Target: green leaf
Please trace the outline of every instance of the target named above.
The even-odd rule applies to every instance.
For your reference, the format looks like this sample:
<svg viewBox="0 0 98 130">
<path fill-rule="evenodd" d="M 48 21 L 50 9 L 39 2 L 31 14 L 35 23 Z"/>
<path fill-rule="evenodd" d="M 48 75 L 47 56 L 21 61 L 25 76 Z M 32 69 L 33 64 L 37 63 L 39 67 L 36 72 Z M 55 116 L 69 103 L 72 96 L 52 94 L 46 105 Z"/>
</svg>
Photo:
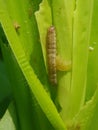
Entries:
<svg viewBox="0 0 98 130">
<path fill-rule="evenodd" d="M 90 36 L 91 26 L 92 15 L 93 7 L 93 0 L 86 0 L 84 5 L 84 1 L 80 0 L 78 1 L 76 1 L 76 7 L 74 11 L 74 15 L 73 30 L 73 51 L 72 55 L 73 55 L 72 75 L 71 91 L 70 102 L 70 108 L 69 113 L 71 118 L 75 117 L 74 116 L 80 109 L 83 105 L 85 100 L 86 80 L 87 76 L 87 72 L 88 56 Z"/>
<path fill-rule="evenodd" d="M 86 130 L 91 129 L 89 127 L 92 123 L 93 116 L 95 111 L 95 109 L 98 103 L 98 87 L 97 90 L 96 89 L 94 96 L 91 98 L 92 99 L 88 101 L 80 110 L 76 115 L 73 120 L 73 125 L 70 127 L 76 128 L 80 128 L 82 130 Z"/>
<path fill-rule="evenodd" d="M 11 88 L 7 75 L 4 64 L 4 62 L 0 60 L 0 101 L 2 101 L 2 99 L 9 95 L 11 95 Z"/>
<path fill-rule="evenodd" d="M 97 30 L 98 26 L 97 22 L 98 18 L 97 20 L 98 15 L 97 10 L 98 12 L 98 4 L 97 0 L 95 0 L 94 3 L 93 14 L 91 28 L 90 42 L 89 47 L 91 47 L 95 50 L 92 51 L 89 51 L 88 65 L 87 78 L 87 87 L 86 96 L 86 100 L 89 100 L 93 94 L 96 89 L 98 80 L 98 74 L 97 76 L 98 72 L 98 61 L 97 57 L 98 53 L 98 38 L 97 33 L 98 35 L 98 28 Z"/>
<path fill-rule="evenodd" d="M 40 10 L 35 13 L 37 21 L 40 34 L 41 44 L 43 52 L 44 59 L 47 69 L 46 58 L 46 38 L 47 30 L 50 26 L 54 25 L 56 29 L 57 47 L 57 54 L 62 57 L 60 57 L 60 58 L 66 61 L 66 60 L 69 61 L 71 60 L 71 54 L 72 36 L 72 13 L 74 6 L 73 2 L 69 1 L 67 2 L 58 0 L 56 1 L 54 0 L 53 2 L 48 0 L 43 0 L 41 4 L 40 5 Z M 66 118 L 66 112 L 68 96 L 70 85 L 70 73 L 67 74 L 63 72 L 64 73 L 60 72 L 58 74 L 58 90 L 57 95 L 58 95 L 56 100 L 60 105 L 62 109 L 61 114 L 62 118 Z M 67 9 L 70 8 L 70 15 L 68 15 L 69 11 L 68 13 Z M 65 35 L 62 35 L 63 34 Z"/>
<path fill-rule="evenodd" d="M 14 5 L 12 0 L 9 0 L 4 3 L 5 8 L 2 9 L 7 9 L 8 12 L 11 17 L 11 23 L 14 29 L 14 25 L 15 23 L 19 24 L 20 28 L 16 31 L 17 35 L 17 36 L 21 42 L 23 48 L 26 53 L 26 56 L 30 63 L 32 65 L 35 72 L 40 79 L 40 80 L 44 85 L 44 86 L 48 93 L 49 91 L 47 85 L 46 87 L 47 82 L 47 78 L 44 67 L 42 54 L 38 36 L 38 31 L 36 27 L 35 19 L 33 15 L 33 8 L 35 11 L 35 1 L 33 4 L 32 1 L 14 1 Z M 7 46 L 3 45 L 2 46 L 4 58 L 6 66 L 8 72 L 12 87 L 14 96 L 16 102 L 16 106 L 19 116 L 20 123 L 21 127 L 21 129 L 36 129 L 41 129 L 39 128 L 45 129 L 51 126 L 49 122 L 43 113 L 40 109 L 41 109 L 34 96 L 32 94 L 32 103 L 31 100 L 31 96 L 28 87 L 29 87 L 21 71 L 13 54 L 7 42 Z M 35 43 L 37 43 L 37 46 L 35 46 Z M 31 104 L 33 104 L 33 108 L 32 106 Z M 33 121 L 33 125 L 32 127 L 32 123 Z M 21 7 L 21 12 L 20 10 Z M 14 77 L 13 75 L 14 72 Z M 37 121 L 37 126 L 36 124 Z M 28 45 L 29 43 L 29 47 Z M 39 65 L 40 63 L 40 67 Z"/>
<path fill-rule="evenodd" d="M 89 52 L 88 67 L 87 84 L 86 99 L 87 100 L 89 100 L 95 91 L 97 86 L 98 80 L 98 57 L 97 59 L 98 51 L 98 35 L 97 37 L 98 31 L 98 18 L 97 20 L 98 16 L 98 4 L 97 0 L 95 0 L 94 3 L 93 16 L 92 21 L 92 25 L 90 39 L 90 48 L 91 46 L 94 50 Z M 91 130 L 98 130 L 98 103 L 97 103 L 94 113 L 94 114 L 91 121 L 89 128 Z"/>
<path fill-rule="evenodd" d="M 5 129 L 10 130 L 16 130 L 16 127 L 14 125 L 9 112 L 7 111 L 5 115 L 0 122 L 0 130 L 7 130 Z"/>
<path fill-rule="evenodd" d="M 35 6 L 39 6 L 34 4 L 36 3 L 31 2 L 33 1 L 31 0 L 30 1 L 24 0 L 18 0 L 14 1 L 14 5 L 12 0 L 8 0 L 6 1 L 8 2 L 4 3 L 7 7 L 7 10 L 9 14 L 11 17 L 11 24 L 13 25 L 13 29 L 15 24 L 19 24 L 20 26 L 20 28 L 16 32 L 18 37 L 25 52 L 27 60 L 29 61 L 35 72 L 40 80 L 45 86 L 48 92 L 47 81 L 47 77 L 42 55 L 41 46 L 40 44 L 38 31 L 36 21 L 35 22 L 34 10 Z M 21 8 L 21 12 L 20 10 Z M 40 63 L 40 67 L 39 65 Z"/>
<path fill-rule="evenodd" d="M 70 1 L 60 0 L 54 0 L 52 1 L 51 2 L 52 19 L 52 22 L 56 29 L 57 43 L 57 55 L 64 61 L 68 62 L 72 61 L 72 30 L 73 15 L 73 11 L 75 2 L 74 0 L 73 1 L 69 0 Z M 57 72 L 58 78 L 58 86 L 57 99 L 61 107 L 62 108 L 60 113 L 64 121 L 66 121 L 69 115 L 69 107 L 68 109 L 69 101 L 70 92 L 71 82 L 71 72 L 59 72 L 61 71 Z"/>
<path fill-rule="evenodd" d="M 38 11 L 36 12 L 35 13 L 35 14 L 37 21 L 39 31 L 41 43 L 43 53 L 44 59 L 46 66 L 47 69 L 46 56 L 46 38 L 47 30 L 52 24 L 52 20 L 51 9 L 49 4 L 47 0 L 43 0 L 41 4 L 40 3 L 40 7 Z"/>
<path fill-rule="evenodd" d="M 16 114 L 16 111 L 14 106 L 12 102 L 9 106 L 9 110 L 8 108 L 5 114 L 1 120 L 0 121 L 0 130 L 19 130 L 19 129 L 18 125 L 19 127 L 18 122 Z"/>
<path fill-rule="evenodd" d="M 27 59 L 26 53 L 25 52 L 22 46 L 21 41 L 20 41 L 18 36 L 13 27 L 10 19 L 8 14 L 6 10 L 4 10 L 4 8 L 3 1 L 0 1 L 0 20 L 5 33 L 10 46 L 19 65 L 29 85 L 32 93 L 33 93 L 35 97 L 45 114 L 53 126 L 55 128 L 59 130 L 59 129 L 62 130 L 66 129 L 65 125 L 62 120 L 55 107 L 55 106 L 47 93 L 43 87 L 43 86 L 40 82 L 36 75 L 35 75 L 34 71 L 29 62 Z"/>
<path fill-rule="evenodd" d="M 5 68 L 3 61 L 0 60 L 0 119 L 2 117 L 9 104 L 11 99 L 12 99 L 12 95 L 11 86 L 8 79 Z"/>
</svg>

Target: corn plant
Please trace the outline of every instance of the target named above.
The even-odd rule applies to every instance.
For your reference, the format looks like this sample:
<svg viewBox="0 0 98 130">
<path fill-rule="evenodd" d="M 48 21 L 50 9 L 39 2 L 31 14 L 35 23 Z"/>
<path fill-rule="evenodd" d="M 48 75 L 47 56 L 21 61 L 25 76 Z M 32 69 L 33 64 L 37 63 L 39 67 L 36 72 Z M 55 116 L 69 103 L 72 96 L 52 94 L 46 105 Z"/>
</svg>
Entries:
<svg viewBox="0 0 98 130">
<path fill-rule="evenodd" d="M 98 130 L 97 120 L 98 114 L 98 91 L 97 87 L 98 79 L 97 75 L 98 73 L 98 60 L 97 62 L 98 46 L 97 44 L 98 40 L 97 35 L 98 31 L 97 27 L 98 4 L 97 0 L 32 0 L 0 0 L 0 120 L 0 130 Z M 57 85 L 52 85 L 49 79 L 47 60 L 47 46 L 46 48 L 47 41 L 46 37 L 48 28 L 52 26 L 55 28 L 56 46 L 56 55 L 63 61 L 60 63 L 70 63 L 71 67 L 69 71 L 56 71 L 57 79 Z"/>
</svg>

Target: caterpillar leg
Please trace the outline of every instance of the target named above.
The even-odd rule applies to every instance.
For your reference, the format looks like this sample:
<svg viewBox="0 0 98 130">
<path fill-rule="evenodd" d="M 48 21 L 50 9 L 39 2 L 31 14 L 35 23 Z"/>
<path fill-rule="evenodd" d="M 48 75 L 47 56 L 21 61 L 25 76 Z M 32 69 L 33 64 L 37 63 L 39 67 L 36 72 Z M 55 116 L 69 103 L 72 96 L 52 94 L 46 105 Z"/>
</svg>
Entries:
<svg viewBox="0 0 98 130">
<path fill-rule="evenodd" d="M 63 58 L 62 60 L 60 56 L 56 56 L 56 69 L 60 71 L 70 71 L 72 67 L 72 65 L 71 61 L 64 61 Z"/>
</svg>

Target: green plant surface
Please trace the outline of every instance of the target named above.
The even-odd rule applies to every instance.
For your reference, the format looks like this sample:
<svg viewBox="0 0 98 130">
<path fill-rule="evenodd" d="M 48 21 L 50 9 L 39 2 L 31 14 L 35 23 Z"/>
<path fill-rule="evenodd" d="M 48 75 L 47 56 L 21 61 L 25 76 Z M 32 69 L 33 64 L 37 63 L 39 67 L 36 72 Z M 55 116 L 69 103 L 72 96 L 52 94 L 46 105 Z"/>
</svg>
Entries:
<svg viewBox="0 0 98 130">
<path fill-rule="evenodd" d="M 0 130 L 4 130 L 8 129 L 15 130 L 51 130 L 97 130 L 98 128 L 97 124 L 98 106 L 98 92 L 97 85 L 98 79 L 97 74 L 98 70 L 97 55 L 98 50 L 97 39 L 97 14 L 98 4 L 97 0 L 85 0 L 85 4 L 83 0 L 44 0 L 14 0 L 14 4 L 12 0 L 0 0 L 0 47 L 3 56 L 3 60 L 0 60 L 0 88 L 2 95 L 0 95 L 0 112 L 2 116 L 6 110 L 5 114 L 0 122 Z M 66 72 L 57 71 L 57 78 L 58 84 L 55 86 L 51 85 L 48 79 L 46 58 L 46 36 L 47 30 L 52 24 L 56 28 L 57 51 L 57 55 L 65 62 L 71 62 L 72 67 L 70 71 Z M 2 65 L 5 65 L 8 74 L 6 77 L 6 72 Z M 14 103 L 9 106 L 8 105 L 13 98 Z M 11 87 L 9 90 L 1 88 L 4 87 Z M 17 24 L 19 28 L 14 28 Z M 5 95 L 2 91 L 5 90 Z"/>
<path fill-rule="evenodd" d="M 51 26 L 55 26 L 56 30 L 57 46 L 57 55 L 59 55 L 61 59 L 69 62 L 70 60 L 71 62 L 71 57 L 72 39 L 72 11 L 74 7 L 74 2 L 69 1 L 68 3 L 63 1 L 62 2 L 59 0 L 51 2 L 52 1 L 43 0 L 43 1 L 40 5 L 39 12 L 38 10 L 35 14 L 37 21 L 40 34 L 41 44 L 45 61 L 46 67 L 47 69 L 46 58 L 46 39 L 47 29 Z M 67 107 L 66 107 L 68 99 L 68 96 L 70 88 L 71 73 L 70 72 L 66 74 L 66 72 L 58 72 L 58 84 L 57 97 L 57 101 L 62 109 L 62 110 L 61 114 L 62 118 L 66 118 L 66 114 L 65 114 L 67 110 Z M 70 14 L 68 18 L 68 15 L 67 8 L 70 7 Z M 62 35 L 63 33 L 64 35 L 64 36 Z M 62 28 L 61 26 L 62 24 Z M 45 24 L 42 24 L 43 23 Z"/>
<path fill-rule="evenodd" d="M 87 96 L 87 100 L 89 100 L 89 99 L 93 94 L 96 89 L 98 78 L 97 74 L 98 70 L 98 63 L 97 56 L 98 50 L 97 52 L 98 48 L 98 43 L 97 45 L 98 41 L 98 39 L 97 35 L 98 31 L 97 27 L 98 29 L 97 19 L 98 15 L 97 12 L 98 8 L 98 4 L 96 0 L 94 1 L 94 5 L 93 13 L 92 22 L 91 32 L 90 39 L 90 43 L 89 47 L 91 47 L 95 50 L 91 51 L 89 51 L 88 67 L 88 69 L 87 73 L 88 71 L 87 75 L 88 73 L 87 78 L 87 92 L 86 90 Z"/>
<path fill-rule="evenodd" d="M 2 88 L 4 89 L 1 89 L 0 94 L 0 103 L 4 97 L 5 99 L 5 96 L 11 95 L 11 91 L 10 84 L 7 78 L 7 75 L 5 75 L 6 73 L 5 67 L 3 61 L 0 60 L 0 88 Z M 7 86 L 7 87 L 6 88 L 6 86 Z"/>
<path fill-rule="evenodd" d="M 51 123 L 54 127 L 54 128 L 59 129 L 64 129 L 62 130 L 66 129 L 64 124 L 63 123 L 63 122 L 58 113 L 57 110 L 54 105 L 48 94 L 46 92 L 42 85 L 35 74 L 28 60 L 27 61 L 27 57 L 23 48 L 15 30 L 12 25 L 12 23 L 6 10 L 4 6 L 4 5 L 3 1 L 0 1 L 1 8 L 0 12 L 1 12 L 0 18 L 1 24 L 3 28 L 8 41 L 11 48 L 19 65 L 22 70 L 25 77 L 27 81 L 30 86 L 31 92 L 33 92 L 33 93 L 42 109 L 50 121 Z M 26 125 L 26 128 L 24 127 L 25 130 L 27 127 Z M 30 130 L 30 126 L 28 126 L 29 128 Z"/>
<path fill-rule="evenodd" d="M 41 4 L 40 3 L 40 7 L 39 10 L 35 12 L 35 15 L 37 20 L 38 28 L 39 30 L 41 43 L 43 54 L 46 67 L 47 69 L 46 56 L 46 38 L 47 30 L 51 25 L 52 27 L 52 20 L 51 9 L 47 0 L 43 0 Z"/>
<path fill-rule="evenodd" d="M 17 116 L 16 112 L 15 105 L 14 103 L 11 103 L 8 108 L 10 109 L 8 110 L 7 110 L 5 114 L 1 120 L 0 123 L 0 130 L 7 130 L 5 129 L 10 130 L 15 130 L 20 129 L 18 123 L 19 123 L 17 119 L 17 118 L 16 114 Z M 13 117 L 13 118 L 12 119 L 12 117 Z"/>
<path fill-rule="evenodd" d="M 38 106 L 35 100 L 35 104 L 32 111 L 31 111 L 32 108 L 30 100 L 30 93 L 28 89 L 28 85 L 24 78 L 24 77 L 14 57 L 8 44 L 6 46 L 2 46 L 3 50 L 3 54 L 6 62 L 7 67 L 10 77 L 12 87 L 14 95 L 15 100 L 17 105 L 16 105 L 19 116 L 20 123 L 21 125 L 21 129 L 32 129 L 32 123 L 35 119 L 32 119 L 33 116 L 36 117 L 35 114 L 36 112 L 36 116 L 39 112 L 39 117 L 41 116 L 43 120 L 43 114 L 40 114 L 40 108 Z M 29 11 L 30 7 L 28 7 L 29 5 L 26 7 L 25 8 L 27 8 L 25 12 L 23 8 L 19 7 L 23 4 L 21 3 L 20 5 L 18 1 L 13 5 L 13 1 L 6 1 L 8 2 L 4 3 L 7 9 L 9 9 L 9 14 L 11 17 L 11 24 L 13 27 L 14 29 L 14 24 L 16 21 L 19 25 L 20 23 L 20 28 L 21 28 L 18 33 L 17 37 L 19 37 L 19 38 L 23 44 L 22 43 L 23 48 L 21 49 L 23 49 L 27 52 L 26 55 L 29 61 L 30 59 L 30 57 L 32 58 L 30 62 L 31 62 L 32 65 L 33 63 L 33 67 L 38 65 L 42 62 L 42 58 L 40 58 L 41 54 L 38 54 L 41 53 L 40 48 L 38 53 L 37 51 L 36 50 L 41 47 L 39 43 L 38 46 L 36 48 L 34 47 L 36 54 L 35 55 L 39 58 L 32 57 L 31 56 L 33 54 L 31 53 L 33 52 L 29 51 L 33 49 L 32 45 L 33 46 L 32 42 L 34 42 L 33 39 L 37 42 L 37 37 L 35 37 L 37 34 L 32 35 L 34 31 L 33 32 L 33 29 L 31 33 L 27 33 L 27 30 L 31 30 L 29 29 L 32 28 L 25 25 L 31 25 L 30 23 L 32 19 L 30 19 L 29 16 Z M 44 71 L 41 72 L 42 68 L 44 70 L 43 67 L 42 63 L 39 68 L 39 70 L 35 68 L 36 69 L 35 71 L 42 82 L 41 78 L 43 78 L 44 80 L 45 76 L 41 73 L 46 72 Z M 34 129 L 36 129 L 35 127 L 38 129 L 46 122 L 41 120 L 40 121 L 38 126 L 35 126 L 34 125 Z M 23 38 L 25 37 L 29 37 L 31 41 L 29 42 L 28 38 L 26 43 L 26 40 Z M 32 112 L 37 105 L 37 108 L 35 112 L 35 113 L 32 114 Z M 23 17 L 21 17 L 23 13 L 24 14 L 26 15 Z M 21 13 L 19 13 L 20 11 L 19 12 L 20 8 L 21 8 Z M 40 120 L 38 119 L 36 118 L 37 122 Z M 16 10 L 18 11 L 16 14 Z M 13 77 L 13 73 L 14 71 L 14 75 Z M 14 35 L 12 34 L 11 34 L 12 36 Z M 37 60 L 36 61 L 36 62 L 33 61 Z M 10 66 L 14 65 L 13 66 L 13 67 Z M 28 21 L 25 20 L 27 19 Z M 30 17 L 32 18 L 32 16 Z M 15 38 L 14 36 L 13 38 Z M 29 47 L 28 45 L 29 43 Z M 45 73 L 43 74 L 45 75 Z M 28 36 L 29 35 L 31 36 Z"/>
<path fill-rule="evenodd" d="M 3 61 L 0 59 L 0 117 L 1 119 L 3 115 L 9 104 L 11 99 L 12 99 L 12 93 L 10 83 L 9 83 L 5 68 Z"/>
<path fill-rule="evenodd" d="M 3 118 L 0 123 L 0 129 L 3 130 L 7 130 L 5 129 L 10 130 L 16 130 L 16 127 L 15 127 L 11 117 L 10 116 L 9 111 L 7 110 Z"/>
<path fill-rule="evenodd" d="M 70 60 L 72 65 L 72 28 L 73 16 L 73 12 L 75 4 L 75 1 L 67 1 L 63 0 L 62 2 L 59 0 L 55 1 L 55 0 L 51 2 L 52 15 L 53 19 L 53 24 L 56 28 L 57 36 L 57 54 L 63 61 L 70 62 Z M 59 103 L 61 107 L 61 111 L 60 113 L 63 119 L 66 120 L 68 119 L 69 107 L 68 105 L 69 101 L 70 92 L 71 84 L 71 79 L 72 71 L 66 72 L 61 72 L 59 71 L 57 72 L 58 76 L 58 87 L 57 98 Z M 55 4 L 56 3 L 58 4 Z"/>
<path fill-rule="evenodd" d="M 90 126 L 89 128 L 90 124 L 92 124 L 93 115 L 96 109 L 96 107 L 98 103 L 98 88 L 97 88 L 94 94 L 91 99 L 87 102 L 86 103 L 80 110 L 73 119 L 73 123 L 72 127 L 76 128 L 79 127 L 83 130 L 86 130 L 90 128 Z"/>
<path fill-rule="evenodd" d="M 21 126 L 21 129 L 28 129 L 26 128 L 30 129 L 31 127 L 32 120 L 31 115 L 32 115 L 30 103 L 31 103 L 29 99 L 30 99 L 28 87 L 27 89 L 27 83 L 24 78 L 19 68 L 19 66 L 18 66 L 14 56 L 13 55 L 9 46 L 6 46 L 2 45 L 4 59 L 6 59 L 5 63 L 6 63 L 10 77 L 10 79 L 9 77 L 12 86 L 13 94 L 15 99 L 16 105 L 16 109 L 17 109 L 19 118 Z M 13 77 L 13 73 L 14 71 L 14 75 Z M 13 67 L 10 66 L 14 65 L 13 66 Z M 24 109 L 22 108 L 23 106 L 24 108 Z M 29 111 L 30 113 L 27 112 Z M 18 91 L 18 95 L 17 93 Z"/>
<path fill-rule="evenodd" d="M 85 1 L 85 5 L 84 2 L 81 0 L 80 1 L 76 1 L 76 7 L 74 11 L 74 15 L 73 30 L 73 56 L 72 75 L 71 91 L 70 102 L 70 108 L 71 110 L 69 111 L 71 118 L 77 113 L 84 104 L 85 98 L 86 82 L 87 76 L 87 72 L 88 56 L 90 35 L 91 27 L 92 14 L 93 8 L 93 1 L 91 0 L 90 1 L 88 0 Z"/>
<path fill-rule="evenodd" d="M 98 18 L 97 20 L 98 16 L 98 12 L 97 14 L 98 8 L 98 4 L 97 0 L 95 0 L 94 3 L 94 8 L 93 12 L 92 25 L 90 39 L 90 47 L 93 47 L 94 49 L 94 50 L 89 52 L 88 67 L 87 83 L 86 98 L 86 100 L 89 100 L 93 94 L 96 90 L 96 88 L 98 84 L 98 75 L 97 77 L 98 69 L 98 57 L 97 59 L 98 51 L 98 35 L 97 37 L 98 31 Z M 91 123 L 89 127 L 90 130 L 97 130 L 98 128 L 98 118 L 97 120 L 98 114 L 98 103 L 97 103 L 94 114 L 93 115 Z"/>
</svg>

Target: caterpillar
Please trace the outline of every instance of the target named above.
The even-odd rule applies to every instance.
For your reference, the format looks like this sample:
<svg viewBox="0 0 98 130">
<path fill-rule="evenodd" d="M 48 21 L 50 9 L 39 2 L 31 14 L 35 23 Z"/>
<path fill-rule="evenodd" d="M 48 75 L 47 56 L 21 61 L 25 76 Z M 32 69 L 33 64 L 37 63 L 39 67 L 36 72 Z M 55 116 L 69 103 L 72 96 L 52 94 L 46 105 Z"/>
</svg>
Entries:
<svg viewBox="0 0 98 130">
<path fill-rule="evenodd" d="M 48 28 L 46 38 L 46 51 L 47 59 L 48 73 L 49 79 L 52 85 L 57 85 L 57 70 L 62 71 L 67 71 L 71 70 L 71 61 L 67 62 L 65 61 L 60 57 L 56 55 L 57 53 L 56 48 L 57 50 L 56 43 L 56 31 L 54 26 L 52 26 Z"/>
<path fill-rule="evenodd" d="M 57 80 L 56 67 L 56 33 L 55 28 L 56 27 L 52 26 L 48 28 L 46 38 L 46 50 L 47 58 L 48 72 L 49 79 L 51 83 L 51 84 L 56 85 L 57 84 Z"/>
</svg>

